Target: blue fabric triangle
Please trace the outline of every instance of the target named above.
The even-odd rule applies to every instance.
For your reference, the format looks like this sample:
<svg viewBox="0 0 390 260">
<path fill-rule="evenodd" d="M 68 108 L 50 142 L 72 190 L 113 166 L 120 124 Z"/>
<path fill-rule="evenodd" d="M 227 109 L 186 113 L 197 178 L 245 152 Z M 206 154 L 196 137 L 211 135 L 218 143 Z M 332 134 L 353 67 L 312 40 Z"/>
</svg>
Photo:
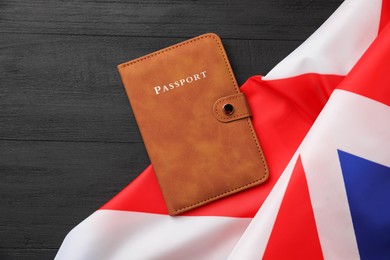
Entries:
<svg viewBox="0 0 390 260">
<path fill-rule="evenodd" d="M 390 168 L 351 154 L 338 150 L 339 157 L 346 190 L 357 242 L 361 259 L 390 259 Z"/>
</svg>

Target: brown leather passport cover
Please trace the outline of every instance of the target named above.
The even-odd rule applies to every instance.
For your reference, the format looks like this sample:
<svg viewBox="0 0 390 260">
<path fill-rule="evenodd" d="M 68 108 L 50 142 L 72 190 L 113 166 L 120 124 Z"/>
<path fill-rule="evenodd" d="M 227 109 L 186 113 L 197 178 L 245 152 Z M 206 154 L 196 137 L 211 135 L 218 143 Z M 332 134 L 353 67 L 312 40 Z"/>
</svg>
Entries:
<svg viewBox="0 0 390 260">
<path fill-rule="evenodd" d="M 119 71 L 149 156 L 154 169 L 170 215 L 176 215 L 218 199 L 262 183 L 268 178 L 268 169 L 260 146 L 255 134 L 250 118 L 250 112 L 244 94 L 240 92 L 220 39 L 216 34 L 208 33 L 180 43 L 118 66 Z"/>
</svg>

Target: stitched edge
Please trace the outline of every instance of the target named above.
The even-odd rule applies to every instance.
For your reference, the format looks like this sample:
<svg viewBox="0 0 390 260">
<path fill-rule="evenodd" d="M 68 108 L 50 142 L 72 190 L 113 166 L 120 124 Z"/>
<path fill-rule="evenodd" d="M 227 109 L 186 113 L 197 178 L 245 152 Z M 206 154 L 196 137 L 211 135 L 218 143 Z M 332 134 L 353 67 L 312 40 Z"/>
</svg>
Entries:
<svg viewBox="0 0 390 260">
<path fill-rule="evenodd" d="M 126 67 L 145 60 L 164 53 L 185 45 L 190 44 L 199 40 L 206 38 L 211 38 L 216 41 L 217 44 L 220 50 L 226 66 L 231 80 L 235 89 L 236 93 L 240 93 L 236 82 L 233 75 L 231 68 L 227 59 L 226 54 L 218 38 L 214 34 L 210 33 L 183 42 L 163 49 L 150 54 L 139 58 L 119 65 L 117 69 L 122 69 Z"/>
<path fill-rule="evenodd" d="M 230 66 L 223 48 L 218 38 L 213 34 L 205 34 L 207 35 L 197 37 L 193 39 L 183 42 L 153 53 L 135 60 L 124 63 L 119 65 L 117 69 L 123 69 L 126 67 L 145 60 L 164 53 L 185 45 L 190 44 L 199 40 L 206 38 L 211 38 L 215 40 L 221 52 L 223 58 L 231 80 L 233 84 L 236 94 L 239 94 L 240 92 L 235 80 Z M 217 199 L 234 192 L 252 185 L 259 183 L 268 176 L 268 171 L 263 154 L 250 123 L 250 119 L 247 117 L 247 122 L 253 138 L 257 147 L 264 166 L 265 173 L 263 177 L 248 184 L 235 188 L 231 190 L 193 204 L 188 206 L 183 207 L 179 209 L 175 210 L 168 209 L 168 211 L 177 214 L 184 211 L 213 200 Z"/>
<path fill-rule="evenodd" d="M 231 190 L 220 194 L 209 198 L 196 203 L 189 206 L 184 207 L 177 210 L 173 210 L 169 209 L 169 212 L 173 212 L 173 213 L 177 214 L 188 209 L 190 209 L 192 208 L 208 202 L 225 196 L 245 188 L 256 184 L 260 182 L 269 175 L 265 174 L 263 177 L 250 183 L 244 185 L 233 189 Z"/>
<path fill-rule="evenodd" d="M 263 165 L 265 172 L 264 170 L 264 175 L 260 180 L 266 177 L 268 177 L 269 173 L 269 170 L 266 163 L 263 152 L 259 143 L 257 139 L 257 137 L 254 131 L 253 127 L 251 123 L 250 118 L 247 118 L 246 120 L 248 124 L 248 126 L 251 132 L 253 138 L 255 142 L 256 146 L 261 158 Z"/>
<path fill-rule="evenodd" d="M 226 119 L 231 119 L 233 121 L 234 121 L 233 119 L 239 119 L 244 118 L 248 116 L 249 116 L 251 115 L 247 112 L 245 113 L 240 114 L 230 117 L 221 117 L 219 118 L 225 121 L 222 122 L 229 122 L 230 120 L 228 121 L 226 121 Z"/>
<path fill-rule="evenodd" d="M 212 36 L 206 35 L 200 37 L 185 41 L 181 43 L 168 47 L 150 54 L 131 61 L 121 64 L 117 67 L 120 69 L 122 69 L 126 67 L 145 60 L 164 53 L 175 49 L 182 46 L 189 44 L 204 38 L 208 38 Z"/>
<path fill-rule="evenodd" d="M 238 99 L 244 96 L 242 95 L 244 94 L 240 93 L 233 96 L 234 97 L 230 96 L 229 98 L 222 98 L 217 101 L 215 105 L 215 113 L 217 114 L 218 118 L 222 120 L 231 119 L 231 120 L 236 119 L 241 117 L 250 116 L 249 110 L 248 112 L 247 112 L 232 116 L 225 117 L 219 114 L 219 104 L 220 104 L 225 101 L 225 102 L 228 101 Z M 227 121 L 222 121 L 225 122 Z"/>
</svg>

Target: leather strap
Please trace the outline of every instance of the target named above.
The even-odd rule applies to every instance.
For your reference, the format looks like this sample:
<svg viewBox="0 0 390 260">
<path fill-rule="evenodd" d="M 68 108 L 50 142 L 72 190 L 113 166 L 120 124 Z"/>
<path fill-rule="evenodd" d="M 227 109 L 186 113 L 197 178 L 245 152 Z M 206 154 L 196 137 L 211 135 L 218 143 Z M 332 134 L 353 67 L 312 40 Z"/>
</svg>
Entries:
<svg viewBox="0 0 390 260">
<path fill-rule="evenodd" d="M 225 123 L 249 117 L 252 115 L 244 93 L 236 94 L 220 98 L 215 102 L 213 107 L 214 115 L 218 120 Z"/>
</svg>

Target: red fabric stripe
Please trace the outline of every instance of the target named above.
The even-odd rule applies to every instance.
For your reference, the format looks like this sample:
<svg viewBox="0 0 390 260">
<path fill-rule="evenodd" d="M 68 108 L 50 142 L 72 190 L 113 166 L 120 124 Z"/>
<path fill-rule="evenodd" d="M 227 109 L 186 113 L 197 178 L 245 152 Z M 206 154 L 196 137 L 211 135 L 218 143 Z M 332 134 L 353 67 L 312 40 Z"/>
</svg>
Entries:
<svg viewBox="0 0 390 260">
<path fill-rule="evenodd" d="M 376 100 L 385 104 L 390 105 L 390 60 L 390 24 L 388 24 L 382 31 L 348 75 L 348 77 L 342 82 L 338 88 L 354 92 L 372 99 Z"/>
<path fill-rule="evenodd" d="M 383 30 L 390 20 L 390 0 L 382 0 L 381 14 L 380 21 L 379 32 L 381 32 Z"/>
<path fill-rule="evenodd" d="M 268 81 L 263 81 L 259 75 L 251 78 L 240 88 L 246 95 L 253 114 L 252 120 L 270 170 L 270 178 L 265 184 L 236 194 L 201 207 L 188 212 L 182 215 L 201 216 L 220 216 L 243 217 L 253 217 L 260 207 L 306 134 L 328 99 L 333 90 L 343 78 L 342 76 L 307 74 L 291 78 Z M 155 177 L 152 167 L 148 167 L 140 176 L 115 197 L 101 208 L 107 209 L 167 214 L 167 210 Z"/>
<path fill-rule="evenodd" d="M 323 256 L 317 231 L 306 178 L 300 157 L 297 161 L 285 194 L 276 220 L 269 240 L 266 249 L 263 259 L 308 259 L 312 260 L 317 259 L 323 259 Z"/>
</svg>

